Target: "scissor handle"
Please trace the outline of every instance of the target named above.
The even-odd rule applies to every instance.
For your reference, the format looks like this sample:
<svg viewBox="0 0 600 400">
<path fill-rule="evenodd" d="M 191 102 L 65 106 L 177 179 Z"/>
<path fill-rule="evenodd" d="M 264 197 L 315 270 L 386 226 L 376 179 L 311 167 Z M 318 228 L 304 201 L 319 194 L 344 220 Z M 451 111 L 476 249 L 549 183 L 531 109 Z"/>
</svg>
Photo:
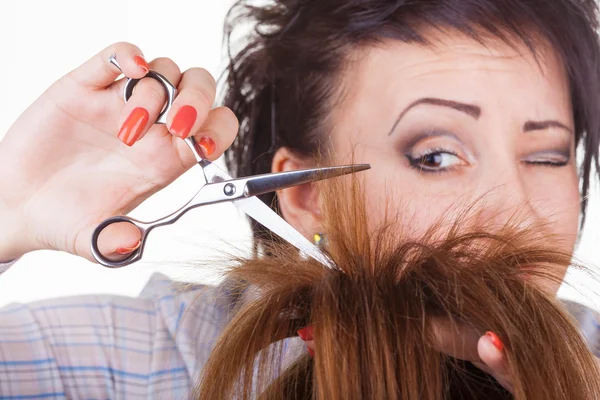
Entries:
<svg viewBox="0 0 600 400">
<path fill-rule="evenodd" d="M 138 79 L 128 78 L 124 88 L 124 99 L 126 103 L 133 93 L 134 88 L 141 79 L 148 78 L 153 78 L 162 84 L 167 93 L 167 103 L 159 115 L 155 123 L 160 124 L 166 124 L 167 116 L 168 111 L 171 109 L 173 102 L 177 94 L 177 89 L 169 82 L 167 78 L 154 70 L 150 70 L 144 77 Z"/>
<path fill-rule="evenodd" d="M 115 268 L 123 267 L 138 261 L 142 258 L 147 236 L 150 230 L 159 224 L 145 223 L 141 222 L 126 216 L 117 216 L 108 219 L 99 224 L 93 232 L 91 239 L 91 251 L 94 258 L 98 263 L 106 267 Z M 114 223 L 120 223 L 122 222 L 129 223 L 138 228 L 141 233 L 140 244 L 137 249 L 132 252 L 125 258 L 117 261 L 109 259 L 102 254 L 98 247 L 98 239 L 101 232 L 108 226 Z M 170 83 L 168 79 L 161 74 L 151 69 L 144 77 L 138 79 L 128 78 L 125 84 L 123 93 L 124 101 L 127 102 L 132 95 L 135 87 L 143 78 L 152 78 L 158 81 L 164 88 L 167 94 L 167 102 L 156 120 L 155 124 L 166 124 L 167 115 L 177 94 L 177 89 Z M 114 54 L 109 57 L 109 61 L 121 71 L 121 68 Z"/>
<path fill-rule="evenodd" d="M 126 216 L 116 216 L 105 220 L 96 227 L 92 234 L 91 241 L 91 251 L 94 258 L 98 263 L 106 267 L 113 268 L 118 268 L 126 266 L 138 261 L 142 258 L 147 236 L 150 230 L 153 226 L 136 220 Z M 116 223 L 123 223 L 121 222 L 133 224 L 141 233 L 140 244 L 137 249 L 136 249 L 125 258 L 118 260 L 112 260 L 103 255 L 100 251 L 98 245 L 98 239 L 101 232 L 110 225 Z"/>
</svg>

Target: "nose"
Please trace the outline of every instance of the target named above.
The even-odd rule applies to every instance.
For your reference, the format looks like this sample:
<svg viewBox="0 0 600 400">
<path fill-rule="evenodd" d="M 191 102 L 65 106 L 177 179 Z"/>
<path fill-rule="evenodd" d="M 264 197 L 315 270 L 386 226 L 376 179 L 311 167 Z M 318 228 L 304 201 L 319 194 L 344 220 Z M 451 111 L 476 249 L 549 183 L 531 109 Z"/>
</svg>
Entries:
<svg viewBox="0 0 600 400">
<path fill-rule="evenodd" d="M 524 229 L 532 227 L 539 219 L 535 208 L 531 202 L 531 197 L 526 184 L 518 169 L 518 165 L 503 168 L 488 175 L 483 182 L 479 182 L 476 194 L 474 208 L 476 212 L 476 221 L 489 229 L 497 230 L 507 226 Z"/>
</svg>

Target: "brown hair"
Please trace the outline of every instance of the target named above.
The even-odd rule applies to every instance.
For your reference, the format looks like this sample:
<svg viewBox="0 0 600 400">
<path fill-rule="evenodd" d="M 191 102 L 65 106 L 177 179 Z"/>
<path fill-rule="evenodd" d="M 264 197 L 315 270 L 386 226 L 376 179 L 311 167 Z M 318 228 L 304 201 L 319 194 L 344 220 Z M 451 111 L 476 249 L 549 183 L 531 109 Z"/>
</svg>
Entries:
<svg viewBox="0 0 600 400">
<path fill-rule="evenodd" d="M 314 260 L 301 257 L 292 249 L 272 243 L 269 257 L 244 260 L 229 272 L 229 277 L 249 284 L 255 294 L 243 304 L 223 333 L 204 370 L 198 393 L 200 399 L 254 398 L 257 390 L 266 399 L 432 399 L 511 398 L 492 378 L 467 363 L 448 356 L 439 349 L 434 327 L 437 322 L 445 321 L 451 326 L 461 324 L 481 335 L 488 330 L 495 332 L 503 341 L 516 399 L 600 399 L 600 369 L 573 321 L 542 283 L 560 280 L 561 272 L 570 264 L 571 256 L 551 249 L 557 245 L 550 236 L 541 236 L 539 227 L 519 231 L 509 226 L 494 235 L 481 229 L 465 232 L 460 221 L 446 232 L 432 230 L 416 241 L 399 234 L 393 218 L 376 230 L 370 229 L 360 187 L 355 184 L 349 189 L 334 185 L 324 204 L 328 237 L 328 252 L 339 269 L 327 269 Z M 282 365 L 283 339 L 293 336 L 297 330 L 308 325 L 314 326 L 315 357 L 301 356 L 289 369 Z M 331 193 L 350 193 L 342 199 Z"/>
<path fill-rule="evenodd" d="M 550 44 L 565 65 L 571 89 L 577 144 L 582 144 L 585 151 L 581 166 L 582 188 L 582 211 L 585 218 L 586 199 L 594 165 L 598 171 L 598 154 L 600 142 L 600 53 L 596 0 L 272 0 L 258 3 L 252 0 L 238 0 L 230 12 L 226 28 L 230 61 L 228 67 L 224 105 L 230 107 L 241 121 L 238 138 L 226 154 L 227 168 L 239 177 L 270 172 L 273 154 L 280 147 L 286 147 L 300 155 L 310 157 L 320 150 L 332 127 L 327 124 L 327 117 L 343 91 L 340 74 L 352 50 L 359 46 L 376 43 L 383 38 L 393 38 L 404 42 L 428 44 L 420 25 L 454 29 L 481 41 L 490 35 L 505 41 L 519 40 L 535 52 L 540 37 Z M 260 197 L 268 204 L 277 208 L 274 193 Z M 252 221 L 256 239 L 267 233 Z M 243 43 L 231 38 L 243 36 Z M 249 27 L 252 33 L 246 36 Z"/>
</svg>

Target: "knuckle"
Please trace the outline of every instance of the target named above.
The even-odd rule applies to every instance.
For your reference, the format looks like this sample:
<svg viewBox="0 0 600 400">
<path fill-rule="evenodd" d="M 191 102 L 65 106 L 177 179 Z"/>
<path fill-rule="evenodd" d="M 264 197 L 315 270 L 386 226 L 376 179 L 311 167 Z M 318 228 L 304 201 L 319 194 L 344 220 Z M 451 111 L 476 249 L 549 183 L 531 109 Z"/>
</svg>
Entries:
<svg viewBox="0 0 600 400">
<path fill-rule="evenodd" d="M 140 51 L 138 47 L 133 44 L 129 42 L 123 41 L 113 43 L 109 48 L 111 53 L 132 52 L 138 52 Z"/>
<path fill-rule="evenodd" d="M 116 48 L 117 49 L 122 49 L 130 46 L 134 46 L 129 42 L 125 41 L 120 41 L 113 43 L 112 47 Z"/>
<path fill-rule="evenodd" d="M 189 76 L 191 81 L 196 85 L 200 86 L 207 91 L 206 92 L 214 97 L 216 93 L 217 82 L 211 73 L 207 70 L 203 68 L 193 68 L 188 70 L 183 74 Z"/>
<path fill-rule="evenodd" d="M 179 67 L 172 59 L 165 57 L 161 57 L 154 59 L 151 63 L 151 65 L 156 65 L 156 68 L 162 73 L 169 76 L 178 76 L 182 73 Z"/>
<path fill-rule="evenodd" d="M 239 124 L 238 118 L 237 117 L 233 111 L 228 107 L 220 107 L 218 112 L 222 113 L 223 117 L 224 118 L 228 119 L 230 121 L 235 122 L 235 124 Z"/>
<path fill-rule="evenodd" d="M 226 129 L 236 132 L 239 128 L 239 121 L 234 112 L 230 108 L 226 107 L 218 107 L 220 108 L 213 110 L 218 113 L 218 117 L 222 122 Z"/>
<path fill-rule="evenodd" d="M 152 81 L 146 79 L 139 83 L 138 93 L 140 94 L 140 98 L 149 99 L 154 103 L 163 103 L 167 100 L 167 95 L 163 87 L 157 82 Z"/>
<path fill-rule="evenodd" d="M 216 92 L 216 88 L 217 84 L 215 79 L 213 75 L 207 70 L 203 68 L 198 68 L 198 71 L 199 75 L 203 77 L 206 83 L 207 82 L 208 83 L 211 90 Z"/>
<path fill-rule="evenodd" d="M 210 93 L 205 89 L 201 87 L 197 87 L 199 88 L 192 88 L 188 89 L 190 94 L 196 99 L 200 101 L 202 104 L 203 108 L 210 109 L 212 106 L 213 102 L 210 96 Z"/>
</svg>

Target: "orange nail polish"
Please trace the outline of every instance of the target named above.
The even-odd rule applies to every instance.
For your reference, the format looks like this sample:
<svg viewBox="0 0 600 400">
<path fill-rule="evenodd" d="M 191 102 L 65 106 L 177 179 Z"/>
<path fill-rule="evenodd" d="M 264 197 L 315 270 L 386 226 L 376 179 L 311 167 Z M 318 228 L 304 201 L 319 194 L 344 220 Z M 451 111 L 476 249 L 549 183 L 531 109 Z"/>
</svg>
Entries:
<svg viewBox="0 0 600 400">
<path fill-rule="evenodd" d="M 144 56 L 137 55 L 135 56 L 134 57 L 134 62 L 136 65 L 137 66 L 145 71 L 145 73 L 148 73 L 149 71 L 149 67 L 147 61 L 142 57 Z"/>
<path fill-rule="evenodd" d="M 119 248 L 114 252 L 120 255 L 125 255 L 129 254 L 134 251 L 141 245 L 141 241 L 138 241 L 137 245 L 136 245 L 133 247 L 127 248 L 129 247 L 121 247 Z"/>
<path fill-rule="evenodd" d="M 204 155 L 205 156 L 207 157 L 214 153 L 216 149 L 216 145 L 214 141 L 211 138 L 207 137 L 203 137 L 198 141 L 198 145 L 202 148 Z"/>
<path fill-rule="evenodd" d="M 304 341 L 307 349 L 311 357 L 314 357 L 314 344 L 313 339 L 314 341 L 313 332 L 313 326 L 308 326 L 303 328 L 302 328 L 297 331 L 298 336 Z"/>
<path fill-rule="evenodd" d="M 490 331 L 488 331 L 487 333 L 486 331 L 486 336 L 489 338 L 492 343 L 499 351 L 503 351 L 504 349 L 504 344 L 496 334 Z"/>
<path fill-rule="evenodd" d="M 299 337 L 304 341 L 308 341 L 313 340 L 313 328 L 312 326 L 308 326 L 297 331 Z"/>
<path fill-rule="evenodd" d="M 149 114 L 147 110 L 141 107 L 136 107 L 130 114 L 123 124 L 118 134 L 118 138 L 124 143 L 129 146 L 131 146 L 138 140 L 147 124 L 149 119 Z"/>
<path fill-rule="evenodd" d="M 197 112 L 195 108 L 189 105 L 185 105 L 180 108 L 173 119 L 170 128 L 171 133 L 182 138 L 188 137 L 197 118 Z"/>
</svg>

